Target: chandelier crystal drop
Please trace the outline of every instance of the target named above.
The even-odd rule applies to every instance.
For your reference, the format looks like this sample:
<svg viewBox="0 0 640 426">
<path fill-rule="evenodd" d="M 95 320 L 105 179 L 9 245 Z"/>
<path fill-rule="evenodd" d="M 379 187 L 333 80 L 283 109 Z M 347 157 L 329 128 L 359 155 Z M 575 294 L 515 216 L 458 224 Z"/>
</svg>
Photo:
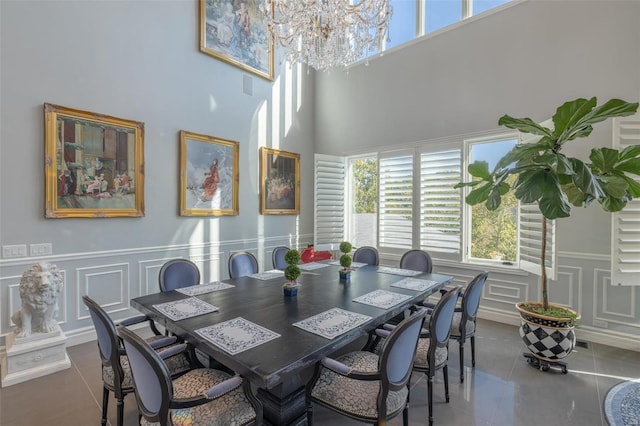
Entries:
<svg viewBox="0 0 640 426">
<path fill-rule="evenodd" d="M 317 70 L 325 70 L 335 67 L 345 67 L 378 51 L 386 35 L 391 11 L 388 0 L 347 0 L 264 0 L 266 20 L 269 30 L 274 37 L 274 42 L 282 46 L 286 51 L 286 57 L 290 64 L 305 63 Z"/>
</svg>

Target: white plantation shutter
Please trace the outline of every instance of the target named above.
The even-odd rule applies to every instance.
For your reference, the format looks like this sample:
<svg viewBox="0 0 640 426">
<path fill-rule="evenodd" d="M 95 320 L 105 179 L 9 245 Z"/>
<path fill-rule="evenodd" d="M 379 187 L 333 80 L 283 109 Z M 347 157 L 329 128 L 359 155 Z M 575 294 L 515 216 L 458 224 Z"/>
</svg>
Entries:
<svg viewBox="0 0 640 426">
<path fill-rule="evenodd" d="M 379 246 L 384 247 L 405 249 L 413 247 L 413 152 L 401 154 L 393 154 L 389 156 L 380 157 L 379 162 Z"/>
<path fill-rule="evenodd" d="M 420 248 L 429 251 L 436 251 L 454 253 L 459 253 L 461 244 L 461 190 L 453 188 L 461 179 L 461 149 L 421 153 L 420 160 Z"/>
<path fill-rule="evenodd" d="M 343 157 L 315 154 L 314 160 L 315 164 L 314 201 L 314 245 L 344 241 L 345 229 L 345 181 L 346 163 Z"/>
<path fill-rule="evenodd" d="M 519 268 L 536 275 L 541 275 L 542 271 L 540 257 L 541 257 L 542 237 L 542 224 L 543 216 L 539 209 L 537 204 L 526 204 L 518 202 L 518 228 Z M 548 279 L 553 280 L 557 279 L 556 220 L 547 220 L 547 240 L 546 245 L 545 268 Z M 527 134 L 520 134 L 520 143 L 536 143 L 542 136 Z M 548 120 L 539 124 L 546 127 L 553 127 L 552 120 Z"/>
<path fill-rule="evenodd" d="M 613 214 L 612 246 L 612 264 L 611 281 L 612 285 L 640 285 L 640 199 L 635 198 L 620 212 Z M 613 140 L 614 148 L 623 149 L 628 146 L 640 144 L 640 113 L 634 116 L 615 118 L 613 125 L 614 136 Z"/>
</svg>

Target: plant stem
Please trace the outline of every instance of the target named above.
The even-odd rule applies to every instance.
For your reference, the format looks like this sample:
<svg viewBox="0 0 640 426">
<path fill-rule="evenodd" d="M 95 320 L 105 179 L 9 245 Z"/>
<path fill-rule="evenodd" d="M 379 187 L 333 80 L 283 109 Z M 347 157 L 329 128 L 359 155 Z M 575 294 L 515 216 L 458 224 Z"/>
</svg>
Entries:
<svg viewBox="0 0 640 426">
<path fill-rule="evenodd" d="M 546 257 L 547 230 L 547 220 L 544 215 L 542 218 L 542 235 L 541 258 L 541 281 L 542 287 L 543 305 L 543 309 L 547 311 L 549 303 L 548 300 L 547 278 L 545 261 Z"/>
</svg>

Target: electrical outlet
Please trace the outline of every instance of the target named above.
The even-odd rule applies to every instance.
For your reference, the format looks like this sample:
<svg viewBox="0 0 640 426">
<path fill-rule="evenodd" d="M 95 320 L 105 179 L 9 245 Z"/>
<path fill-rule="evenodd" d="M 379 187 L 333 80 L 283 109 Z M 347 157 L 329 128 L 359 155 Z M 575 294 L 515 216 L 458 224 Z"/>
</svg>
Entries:
<svg viewBox="0 0 640 426">
<path fill-rule="evenodd" d="M 593 325 L 597 327 L 604 328 L 608 328 L 608 322 L 604 320 L 600 320 L 594 319 L 593 321 Z"/>
<path fill-rule="evenodd" d="M 18 245 L 6 245 L 2 246 L 2 258 L 13 258 L 26 257 L 27 255 L 26 244 L 20 244 Z"/>
<path fill-rule="evenodd" d="M 50 243 L 42 243 L 40 244 L 31 244 L 30 247 L 30 256 L 40 256 L 51 255 L 52 253 L 52 244 Z"/>
</svg>

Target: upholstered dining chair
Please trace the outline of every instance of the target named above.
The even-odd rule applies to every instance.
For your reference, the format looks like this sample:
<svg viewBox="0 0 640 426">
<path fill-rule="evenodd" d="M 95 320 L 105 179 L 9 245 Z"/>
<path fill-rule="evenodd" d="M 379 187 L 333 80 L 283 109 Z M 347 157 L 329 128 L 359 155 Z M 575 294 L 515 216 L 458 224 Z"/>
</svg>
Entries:
<svg viewBox="0 0 640 426">
<path fill-rule="evenodd" d="M 477 314 L 483 288 L 488 276 L 488 271 L 483 271 L 475 277 L 467 286 L 462 293 L 461 302 L 460 306 L 455 309 L 451 330 L 450 339 L 458 341 L 459 347 L 460 373 L 460 382 L 464 382 L 464 347 L 466 339 L 470 339 L 472 367 L 475 367 L 475 338 Z"/>
<path fill-rule="evenodd" d="M 117 402 L 117 426 L 123 426 L 124 400 L 125 396 L 134 391 L 129 361 L 121 341 L 118 336 L 115 324 L 97 302 L 85 295 L 82 300 L 88 309 L 97 334 L 97 340 L 102 366 L 103 391 L 101 424 L 106 425 L 107 417 L 109 394 L 112 391 Z M 188 371 L 191 367 L 190 359 L 183 354 L 166 359 L 169 374 L 178 374 Z M 176 337 L 165 337 L 155 334 L 148 340 L 150 345 L 155 348 L 165 347 L 176 342 Z M 121 322 L 117 326 L 124 327 L 143 322 L 149 319 L 145 316 L 137 316 Z"/>
<path fill-rule="evenodd" d="M 160 291 L 163 292 L 174 290 L 181 288 L 200 284 L 200 272 L 196 264 L 189 260 L 180 258 L 181 259 L 172 259 L 163 264 L 159 273 L 159 283 Z"/>
<path fill-rule="evenodd" d="M 433 425 L 433 384 L 436 371 L 442 369 L 444 378 L 445 394 L 445 399 L 448 404 L 449 400 L 448 361 L 448 344 L 450 336 L 452 322 L 457 300 L 461 287 L 457 286 L 443 295 L 435 306 L 428 320 L 428 332 L 421 334 L 418 344 L 416 358 L 414 364 L 414 370 L 425 373 L 428 378 L 428 395 L 429 417 L 429 425 Z"/>
<path fill-rule="evenodd" d="M 306 392 L 308 423 L 312 425 L 313 415 L 313 402 L 317 403 L 350 418 L 369 423 L 384 424 L 386 420 L 403 413 L 403 426 L 408 424 L 409 383 L 416 354 L 417 343 L 427 310 L 422 308 L 402 321 L 390 332 L 380 330 L 386 337 L 380 355 L 364 351 L 351 352 L 336 359 L 324 358 L 317 365 L 312 378 L 307 386 Z"/>
<path fill-rule="evenodd" d="M 431 256 L 426 252 L 422 250 L 415 249 L 407 251 L 402 255 L 400 262 L 400 269 L 406 269 L 413 270 L 423 272 L 431 273 L 433 266 Z"/>
<path fill-rule="evenodd" d="M 354 262 L 366 263 L 366 264 L 375 266 L 379 265 L 379 256 L 378 251 L 375 247 L 367 246 L 360 247 L 354 252 L 353 259 Z"/>
<path fill-rule="evenodd" d="M 262 410 L 260 402 L 252 395 L 249 382 L 237 375 L 233 376 L 220 370 L 201 368 L 191 370 L 173 380 L 163 359 L 185 349 L 187 344 L 178 345 L 161 352 L 156 352 L 136 334 L 125 328 L 119 328 L 119 334 L 129 355 L 131 370 L 139 412 L 141 416 L 140 422 L 142 426 L 158 425 L 162 426 L 175 425 L 205 426 L 212 425 L 245 425 L 262 423 Z"/>
<path fill-rule="evenodd" d="M 280 246 L 273 249 L 272 254 L 272 258 L 273 268 L 279 270 L 284 270 L 288 265 L 285 259 L 285 254 L 289 251 L 289 247 L 284 246 Z"/>
<path fill-rule="evenodd" d="M 254 255 L 249 252 L 242 251 L 240 252 L 236 252 L 231 255 L 229 259 L 228 266 L 230 278 L 233 279 L 250 275 L 258 272 L 259 268 L 257 260 Z"/>
</svg>

